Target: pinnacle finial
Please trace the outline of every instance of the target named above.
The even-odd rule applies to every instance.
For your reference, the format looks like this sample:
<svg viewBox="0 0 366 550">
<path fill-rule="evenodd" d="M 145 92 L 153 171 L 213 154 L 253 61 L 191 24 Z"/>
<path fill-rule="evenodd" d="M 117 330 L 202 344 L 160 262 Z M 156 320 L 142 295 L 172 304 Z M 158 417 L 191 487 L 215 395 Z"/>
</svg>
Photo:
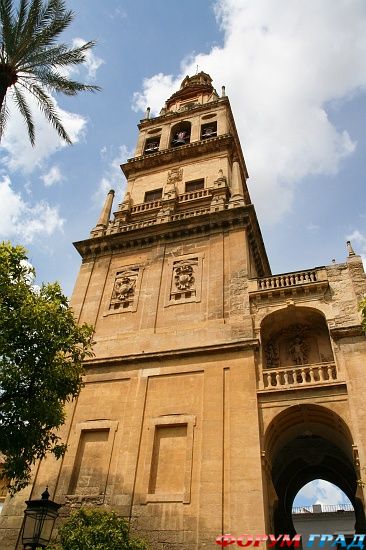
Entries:
<svg viewBox="0 0 366 550">
<path fill-rule="evenodd" d="M 108 193 L 97 224 L 96 228 L 105 228 L 108 226 L 110 218 L 113 202 L 115 191 L 111 189 Z"/>
<path fill-rule="evenodd" d="M 356 255 L 354 251 L 352 246 L 351 241 L 348 240 L 347 243 L 348 257 L 354 256 Z"/>
<path fill-rule="evenodd" d="M 41 496 L 42 500 L 48 500 L 50 496 L 48 489 L 48 485 L 45 490 L 42 494 Z"/>
<path fill-rule="evenodd" d="M 225 97 L 226 93 L 224 84 L 222 87 L 222 92 L 221 96 L 224 97 Z"/>
</svg>

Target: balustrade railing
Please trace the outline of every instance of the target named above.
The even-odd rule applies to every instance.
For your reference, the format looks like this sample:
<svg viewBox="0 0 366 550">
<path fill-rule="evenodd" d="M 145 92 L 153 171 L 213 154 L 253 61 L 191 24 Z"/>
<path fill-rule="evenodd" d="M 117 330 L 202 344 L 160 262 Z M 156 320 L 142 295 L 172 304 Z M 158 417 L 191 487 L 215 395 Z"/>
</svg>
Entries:
<svg viewBox="0 0 366 550">
<path fill-rule="evenodd" d="M 336 365 L 333 363 L 317 363 L 319 364 L 289 366 L 291 367 L 274 368 L 263 370 L 263 389 L 283 389 L 287 387 L 297 387 L 317 384 L 330 383 L 338 380 L 338 375 Z"/>
<path fill-rule="evenodd" d="M 309 270 L 307 271 L 301 271 L 292 273 L 277 275 L 271 277 L 263 278 L 257 280 L 258 284 L 258 290 L 264 290 L 271 289 L 284 288 L 293 286 L 297 285 L 301 285 L 305 283 L 317 282 L 318 279 L 316 270 Z"/>
<path fill-rule="evenodd" d="M 143 212 L 155 209 L 159 209 L 161 206 L 161 200 L 156 200 L 158 201 L 154 201 L 138 204 L 132 207 L 131 208 L 131 214 L 140 213 L 138 212 Z"/>
<path fill-rule="evenodd" d="M 193 191 L 182 194 L 178 197 L 179 202 L 185 202 L 202 198 L 209 196 L 211 193 L 209 189 L 202 189 L 194 191 Z"/>
<path fill-rule="evenodd" d="M 145 220 L 138 222 L 121 225 L 119 229 L 120 232 L 125 232 L 133 230 L 151 226 L 156 224 L 156 219 L 148 219 L 150 220 Z"/>
<path fill-rule="evenodd" d="M 306 506 L 298 507 L 292 507 L 292 514 L 299 514 L 310 513 L 308 514 L 317 513 L 342 512 L 349 512 L 354 511 L 352 504 L 344 503 L 345 504 L 327 505 L 323 504 Z"/>
<path fill-rule="evenodd" d="M 200 209 L 190 210 L 172 215 L 171 219 L 174 220 L 186 219 L 187 218 L 196 216 L 208 213 L 210 212 L 210 208 L 202 208 Z"/>
</svg>

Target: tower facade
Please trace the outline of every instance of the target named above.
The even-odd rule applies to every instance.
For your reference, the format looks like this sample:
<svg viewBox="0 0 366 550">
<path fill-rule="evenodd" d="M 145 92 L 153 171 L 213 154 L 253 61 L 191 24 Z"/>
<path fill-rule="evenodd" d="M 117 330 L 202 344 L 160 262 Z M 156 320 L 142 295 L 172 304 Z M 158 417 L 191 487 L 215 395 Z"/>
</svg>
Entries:
<svg viewBox="0 0 366 550">
<path fill-rule="evenodd" d="M 99 220 L 88 239 L 74 243 L 83 260 L 71 303 L 78 320 L 95 325 L 95 356 L 86 362 L 85 385 L 77 401 L 71 404 L 62 434 L 69 448 L 61 462 L 48 458 L 35 469 L 33 486 L 5 504 L 0 525 L 5 548 L 14 548 L 26 497 L 40 494 L 47 483 L 52 498 L 63 505 L 63 515 L 78 506 L 110 507 L 131 521 L 131 528 L 147 538 L 153 549 L 183 549 L 215 548 L 215 538 L 222 533 L 295 533 L 290 509 L 295 495 L 304 484 L 319 477 L 337 484 L 353 502 L 357 532 L 366 532 L 361 468 L 366 464 L 365 339 L 361 331 L 358 304 L 366 289 L 362 262 L 350 246 L 346 263 L 272 276 L 257 220 L 247 187 L 248 175 L 228 97 L 215 93 L 210 76 L 202 72 L 183 80 L 180 90 L 170 97 L 158 117 L 141 120 L 135 156 L 121 166 L 127 180 L 126 195 L 111 219 L 114 193 L 109 192 Z"/>
</svg>

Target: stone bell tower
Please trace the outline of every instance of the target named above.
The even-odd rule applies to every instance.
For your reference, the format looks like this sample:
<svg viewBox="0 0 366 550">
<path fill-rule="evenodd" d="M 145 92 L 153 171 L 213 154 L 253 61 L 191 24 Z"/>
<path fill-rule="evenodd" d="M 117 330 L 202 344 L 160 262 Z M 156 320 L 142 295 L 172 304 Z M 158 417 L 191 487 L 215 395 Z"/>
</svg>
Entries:
<svg viewBox="0 0 366 550">
<path fill-rule="evenodd" d="M 41 493 L 47 483 L 52 499 L 62 504 L 63 515 L 78 506 L 111 507 L 130 521 L 131 528 L 147 538 L 153 549 L 188 550 L 217 547 L 215 540 L 221 533 L 295 533 L 290 509 L 295 495 L 304 484 L 320 476 L 339 485 L 353 502 L 357 530 L 365 529 L 362 470 L 366 463 L 365 340 L 361 330 L 358 303 L 366 289 L 362 262 L 349 245 L 347 263 L 272 276 L 253 205 L 247 187 L 247 171 L 228 98 L 215 92 L 210 76 L 202 72 L 184 80 L 157 117 L 150 118 L 149 110 L 140 124 L 135 156 L 121 166 L 128 182 L 125 197 L 112 216 L 114 192 L 109 192 L 99 220 L 88 239 L 74 243 L 83 260 L 71 303 L 78 320 L 95 325 L 95 356 L 86 363 L 85 385 L 77 401 L 70 406 L 63 434 L 69 449 L 61 462 L 49 458 L 37 468 L 33 487 L 4 508 L 1 527 L 20 524 L 22 512 L 21 500 Z"/>
</svg>

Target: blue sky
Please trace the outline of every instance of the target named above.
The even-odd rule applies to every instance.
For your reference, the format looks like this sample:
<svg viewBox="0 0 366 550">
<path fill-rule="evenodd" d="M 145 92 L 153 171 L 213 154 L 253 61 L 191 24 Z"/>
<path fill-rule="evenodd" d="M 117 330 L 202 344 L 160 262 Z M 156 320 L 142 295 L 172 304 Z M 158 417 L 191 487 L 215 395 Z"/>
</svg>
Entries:
<svg viewBox="0 0 366 550">
<path fill-rule="evenodd" d="M 41 280 L 60 280 L 66 293 L 71 294 L 80 259 L 70 243 L 86 237 L 96 221 L 102 200 L 109 187 L 115 188 L 119 200 L 125 183 L 118 166 L 132 153 L 136 141 L 138 120 L 147 104 L 156 112 L 187 73 L 192 74 L 198 66 L 211 74 L 218 91 L 225 83 L 235 116 L 250 176 L 248 183 L 257 210 L 273 273 L 284 272 L 345 260 L 345 240 L 352 235 L 355 249 L 366 254 L 366 210 L 364 196 L 366 95 L 366 5 L 363 0 L 283 1 L 279 12 L 273 0 L 221 0 L 217 2 L 207 0 L 178 2 L 129 0 L 69 0 L 68 4 L 76 13 L 75 21 L 65 35 L 66 41 L 96 39 L 97 44 L 87 65 L 76 77 L 102 85 L 102 93 L 82 94 L 76 98 L 57 98 L 58 105 L 68 113 L 66 124 L 76 141 L 72 147 L 61 147 L 53 130 L 40 119 L 36 149 L 31 150 L 21 121 L 14 115 L 0 149 L 0 238 L 25 243 Z"/>
<path fill-rule="evenodd" d="M 69 42 L 96 39 L 97 45 L 84 68 L 72 76 L 100 85 L 104 89 L 98 94 L 82 94 L 76 98 L 56 98 L 75 143 L 72 147 L 62 147 L 55 133 L 39 116 L 36 148 L 31 150 L 23 124 L 14 113 L 0 147 L 0 238 L 26 245 L 40 281 L 59 280 L 67 294 L 71 292 L 81 260 L 71 243 L 86 238 L 96 222 L 103 199 L 109 187 L 117 190 L 116 206 L 123 193 L 124 181 L 118 165 L 132 155 L 137 136 L 136 125 L 148 104 L 157 113 L 185 75 L 194 73 L 197 67 L 211 74 L 217 91 L 224 84 L 231 102 L 250 176 L 249 189 L 257 211 L 273 272 L 278 273 L 328 264 L 334 259 L 344 261 L 346 254 L 345 242 L 351 235 L 355 250 L 366 256 L 366 203 L 365 199 L 366 147 L 365 127 L 366 111 L 366 3 L 362 0 L 255 0 L 187 0 L 181 1 L 153 0 L 68 0 L 67 4 L 76 12 L 75 20 L 63 38 Z"/>
<path fill-rule="evenodd" d="M 299 491 L 294 500 L 293 506 L 298 507 L 308 507 L 314 504 L 328 504 L 332 505 L 351 504 L 346 495 L 336 486 L 322 479 L 318 479 L 306 484 L 300 491 Z"/>
</svg>

